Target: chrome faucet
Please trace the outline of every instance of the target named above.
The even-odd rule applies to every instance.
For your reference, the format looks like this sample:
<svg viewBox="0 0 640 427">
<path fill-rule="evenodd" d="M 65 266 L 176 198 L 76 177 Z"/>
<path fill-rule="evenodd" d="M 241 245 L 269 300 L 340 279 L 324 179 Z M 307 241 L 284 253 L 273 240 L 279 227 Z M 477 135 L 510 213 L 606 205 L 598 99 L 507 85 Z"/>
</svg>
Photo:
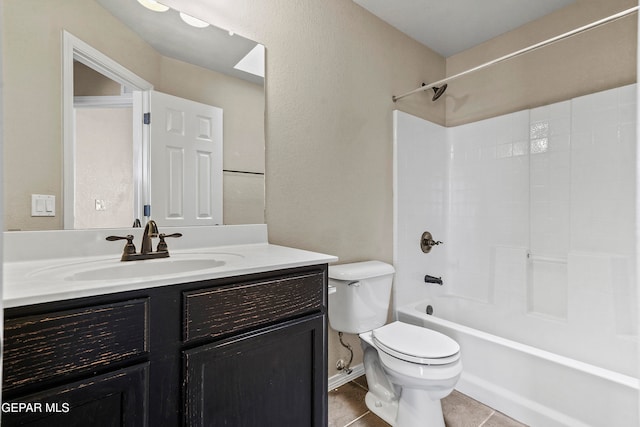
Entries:
<svg viewBox="0 0 640 427">
<path fill-rule="evenodd" d="M 159 233 L 157 225 L 154 220 L 149 220 L 145 227 L 142 238 L 141 250 L 140 253 L 136 253 L 136 249 L 133 243 L 133 235 L 121 236 L 109 236 L 105 239 L 109 241 L 123 240 L 127 240 L 121 259 L 121 261 L 130 261 L 169 257 L 168 248 L 164 238 L 172 237 L 173 238 L 182 236 L 181 232 L 167 235 L 163 233 Z M 153 237 L 158 237 L 160 241 L 155 252 L 153 251 L 152 240 Z"/>
</svg>

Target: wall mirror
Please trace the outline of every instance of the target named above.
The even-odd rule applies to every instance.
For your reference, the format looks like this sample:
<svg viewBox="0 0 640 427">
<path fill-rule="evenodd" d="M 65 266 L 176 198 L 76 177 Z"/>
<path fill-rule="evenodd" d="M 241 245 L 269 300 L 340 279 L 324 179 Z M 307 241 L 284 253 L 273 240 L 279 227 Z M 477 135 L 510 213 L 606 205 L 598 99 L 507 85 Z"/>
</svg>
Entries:
<svg viewBox="0 0 640 427">
<path fill-rule="evenodd" d="M 144 204 L 151 203 L 151 217 L 156 219 L 157 203 L 171 207 L 171 201 L 154 199 L 150 187 L 154 169 L 169 177 L 173 172 L 166 164 L 156 165 L 148 147 L 135 139 L 151 132 L 143 123 L 143 114 L 149 107 L 148 89 L 169 97 L 211 107 L 220 111 L 222 130 L 196 114 L 198 132 L 206 136 L 219 131 L 223 148 L 220 169 L 222 184 L 222 216 L 224 224 L 264 223 L 264 47 L 250 40 L 169 9 L 165 11 L 151 11 L 136 0 L 6 0 L 2 8 L 4 103 L 4 156 L 5 228 L 11 230 L 67 229 L 130 227 L 136 218 L 144 219 Z M 179 180 L 168 185 L 197 204 L 206 202 L 196 190 L 208 184 L 197 179 L 191 182 Z M 163 126 L 179 134 L 183 113 L 171 115 L 162 110 Z M 33 216 L 33 195 L 55 196 L 55 203 L 38 205 L 45 210 Z M 212 163 L 200 155 L 200 160 L 182 165 L 182 169 L 195 170 L 209 167 Z M 139 79 L 122 79 L 109 61 Z M 184 160 L 174 156 L 168 165 Z M 101 55 L 87 54 L 84 47 Z"/>
</svg>

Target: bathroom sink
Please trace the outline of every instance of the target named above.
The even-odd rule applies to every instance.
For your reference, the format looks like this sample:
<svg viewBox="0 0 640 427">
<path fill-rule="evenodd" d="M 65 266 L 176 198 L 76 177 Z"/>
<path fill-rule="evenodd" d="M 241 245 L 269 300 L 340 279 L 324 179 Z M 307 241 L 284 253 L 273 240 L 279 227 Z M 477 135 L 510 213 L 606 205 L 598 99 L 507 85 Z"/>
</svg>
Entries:
<svg viewBox="0 0 640 427">
<path fill-rule="evenodd" d="M 135 279 L 160 276 L 181 275 L 191 272 L 199 272 L 224 266 L 233 261 L 243 258 L 241 255 L 225 253 L 199 253 L 197 254 L 184 254 L 172 255 L 168 258 L 123 262 L 113 259 L 103 259 L 95 261 L 79 262 L 41 269 L 30 274 L 29 277 L 47 277 L 71 281 L 89 281 Z"/>
<path fill-rule="evenodd" d="M 208 260 L 190 259 L 183 259 L 173 260 L 171 258 L 160 261 L 152 262 L 139 261 L 123 262 L 115 266 L 94 269 L 78 272 L 65 277 L 66 280 L 80 281 L 91 280 L 114 280 L 140 277 L 165 275 L 172 274 L 180 274 L 185 272 L 209 269 L 219 267 L 225 265 L 226 261 L 212 259 Z"/>
</svg>

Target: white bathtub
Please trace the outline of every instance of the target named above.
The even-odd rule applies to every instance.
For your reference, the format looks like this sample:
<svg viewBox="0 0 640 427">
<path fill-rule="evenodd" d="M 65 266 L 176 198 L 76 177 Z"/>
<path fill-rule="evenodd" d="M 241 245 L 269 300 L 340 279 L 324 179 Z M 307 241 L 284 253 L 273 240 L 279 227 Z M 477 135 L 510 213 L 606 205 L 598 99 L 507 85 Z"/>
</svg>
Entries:
<svg viewBox="0 0 640 427">
<path fill-rule="evenodd" d="M 633 427 L 640 425 L 638 405 L 639 383 L 638 379 L 512 341 L 436 317 L 438 312 L 437 304 L 433 306 L 434 315 L 426 315 L 428 301 L 415 303 L 399 308 L 397 312 L 398 320 L 436 330 L 453 338 L 460 344 L 464 370 L 456 389 L 469 396 L 528 425 L 546 427 L 560 426 Z"/>
</svg>

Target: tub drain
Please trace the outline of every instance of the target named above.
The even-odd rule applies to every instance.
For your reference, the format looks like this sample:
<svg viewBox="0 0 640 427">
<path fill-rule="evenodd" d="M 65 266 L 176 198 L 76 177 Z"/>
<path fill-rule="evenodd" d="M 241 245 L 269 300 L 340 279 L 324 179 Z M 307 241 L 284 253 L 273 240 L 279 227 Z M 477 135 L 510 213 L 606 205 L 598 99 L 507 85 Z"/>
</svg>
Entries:
<svg viewBox="0 0 640 427">
<path fill-rule="evenodd" d="M 433 307 L 431 305 L 427 305 L 426 310 L 426 314 L 428 315 L 432 315 L 433 313 Z"/>
</svg>

